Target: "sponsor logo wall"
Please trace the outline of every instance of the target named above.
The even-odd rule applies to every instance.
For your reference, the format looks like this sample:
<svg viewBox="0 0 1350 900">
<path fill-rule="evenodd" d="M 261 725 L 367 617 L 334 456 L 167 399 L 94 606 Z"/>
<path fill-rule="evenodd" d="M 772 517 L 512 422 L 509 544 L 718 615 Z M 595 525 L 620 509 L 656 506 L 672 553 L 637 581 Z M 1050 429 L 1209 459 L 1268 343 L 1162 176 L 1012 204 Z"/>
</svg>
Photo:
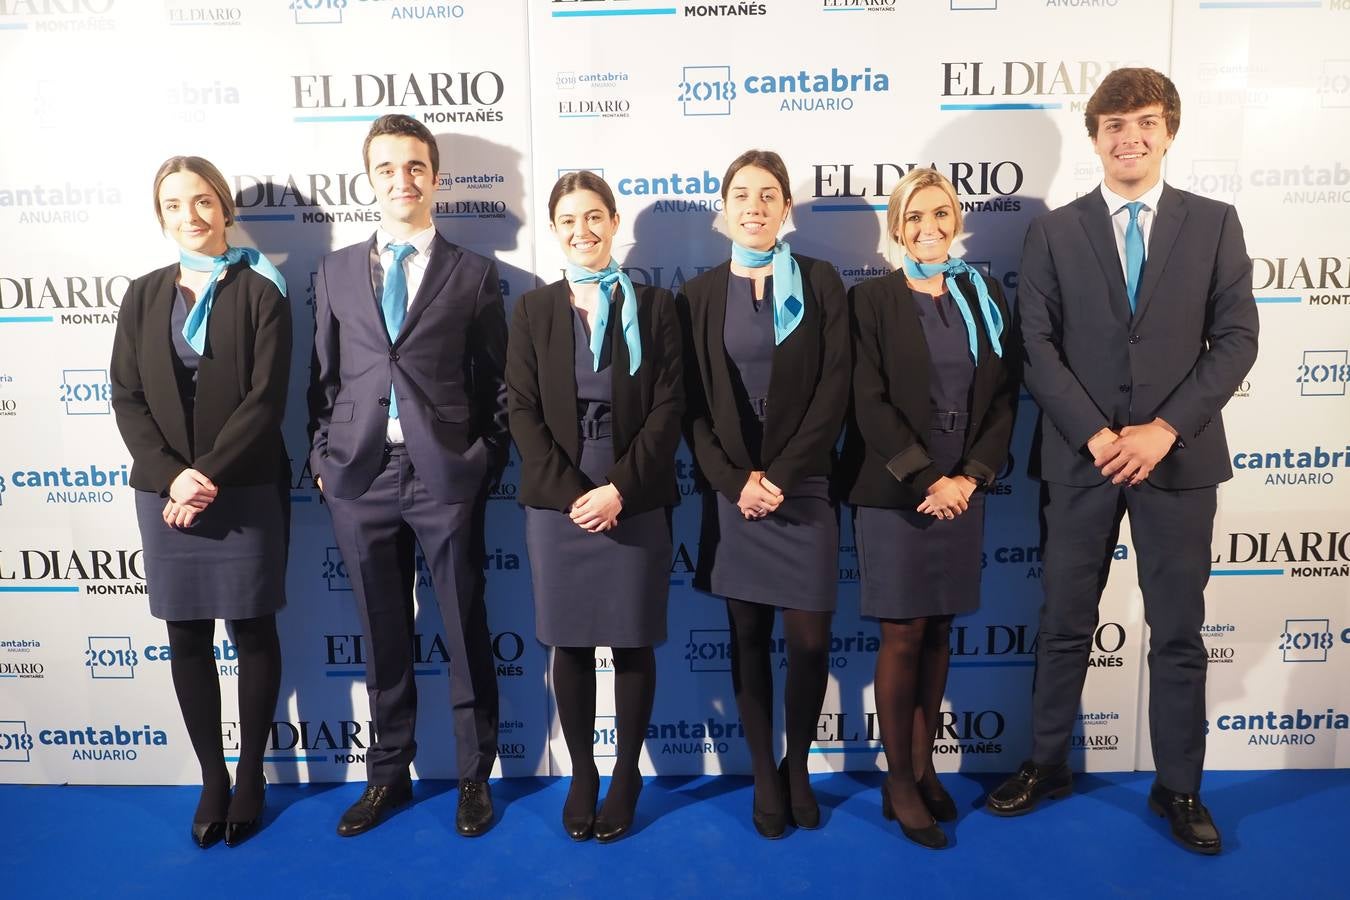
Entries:
<svg viewBox="0 0 1350 900">
<path fill-rule="evenodd" d="M 1209 765 L 1215 768 L 1350 766 L 1342 685 L 1350 674 L 1349 446 L 1350 251 L 1343 238 L 1350 169 L 1331 149 L 1350 139 L 1350 66 L 1335 39 L 1345 4 L 1086 3 L 955 0 L 724 3 L 255 0 L 234 3 L 0 0 L 0 71 L 15 88 L 4 105 L 14 139 L 0 145 L 0 560 L 0 779 L 27 782 L 193 782 L 197 769 L 172 695 L 164 626 L 149 616 L 126 454 L 111 416 L 108 359 L 120 305 L 132 278 L 173 261 L 175 245 L 156 234 L 148 187 L 157 163 L 176 152 L 209 156 L 230 179 L 240 209 L 233 241 L 261 247 L 287 276 L 296 334 L 286 435 L 292 462 L 289 604 L 279 618 L 286 666 L 267 756 L 274 781 L 361 779 L 372 734 L 363 678 L 366 647 L 324 503 L 306 463 L 304 425 L 315 268 L 324 252 L 366 238 L 380 219 L 359 147 L 371 119 L 395 110 L 419 118 L 436 134 L 442 157 L 434 220 L 446 238 L 497 258 L 508 306 L 526 290 L 559 277 L 563 262 L 541 206 L 559 173 L 584 167 L 603 173 L 616 190 L 622 222 L 614 254 L 635 279 L 673 289 L 728 257 L 720 191 L 726 163 L 751 145 L 778 149 L 791 171 L 794 211 L 785 236 L 797 251 L 833 261 L 848 285 L 889 271 L 883 213 L 889 189 L 911 167 L 935 165 L 956 183 L 968 227 L 959 250 L 1015 296 L 1022 236 L 1030 219 L 1097 187 L 1101 170 L 1083 131 L 1082 109 L 1101 76 L 1120 65 L 1154 65 L 1178 81 L 1185 115 L 1165 171 L 1170 184 L 1238 205 L 1262 318 L 1262 356 L 1225 411 L 1235 477 L 1221 488 L 1204 638 L 1209 652 Z M 1010 461 L 988 502 L 982 609 L 954 623 L 952 674 L 936 751 L 941 770 L 1010 771 L 1025 754 L 1042 567 L 1035 483 L 1025 476 L 1036 406 L 1024 397 Z M 745 772 L 749 763 L 729 681 L 729 634 L 722 602 L 692 589 L 699 498 L 691 458 L 681 449 L 668 641 L 658 649 L 659 687 L 643 765 L 651 773 Z M 548 651 L 536 642 L 515 464 L 490 494 L 483 563 L 502 704 L 501 775 L 567 773 L 569 762 L 548 694 Z M 1100 771 L 1150 767 L 1143 660 L 1147 645 L 1128 522 L 1115 553 L 1073 747 L 1075 765 Z M 847 510 L 843 510 L 829 688 L 811 764 L 816 770 L 883 767 L 871 687 L 879 630 L 858 614 L 858 564 Z M 453 777 L 447 654 L 426 577 L 419 578 L 416 653 L 421 701 L 418 776 Z M 223 684 L 222 745 L 237 752 L 234 639 L 222 625 L 214 641 Z M 597 756 L 615 753 L 610 651 L 598 647 Z M 201 48 L 251 64 L 200 71 Z M 748 26 L 764 38 L 748 48 L 732 36 Z M 787 653 L 778 635 L 772 660 L 781 676 Z M 924 40 L 957 28 L 963 41 Z"/>
</svg>

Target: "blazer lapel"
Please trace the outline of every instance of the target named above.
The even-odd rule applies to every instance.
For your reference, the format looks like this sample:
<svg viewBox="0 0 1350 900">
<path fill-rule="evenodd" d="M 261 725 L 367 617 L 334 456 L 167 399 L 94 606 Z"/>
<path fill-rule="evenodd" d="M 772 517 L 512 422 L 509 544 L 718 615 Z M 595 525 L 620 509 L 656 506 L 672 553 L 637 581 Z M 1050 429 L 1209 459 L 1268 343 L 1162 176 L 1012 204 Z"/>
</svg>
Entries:
<svg viewBox="0 0 1350 900">
<path fill-rule="evenodd" d="M 921 323 L 915 309 L 915 297 L 907 284 L 903 272 L 897 271 L 890 276 L 887 287 L 891 305 L 887 319 L 891 327 L 883 332 L 891 345 L 882 349 L 890 364 L 904 373 L 903 394 L 898 398 L 903 404 L 902 412 L 913 427 L 917 441 L 926 448 L 928 444 L 928 429 L 931 417 L 930 396 L 930 374 L 931 358 Z"/>
<path fill-rule="evenodd" d="M 728 422 L 735 421 L 739 414 L 736 404 L 724 339 L 727 295 L 730 273 L 730 260 L 711 270 L 705 306 L 703 345 L 706 349 L 706 364 L 713 395 L 707 398 L 709 405 L 717 410 L 715 416 Z M 749 454 L 739 427 L 728 427 L 719 432 L 718 438 L 728 452 L 728 457 L 736 461 L 749 459 Z"/>
<path fill-rule="evenodd" d="M 818 341 L 821 320 L 818 302 L 814 297 L 809 278 L 803 275 L 804 312 L 797 328 L 774 348 L 763 442 L 763 455 L 767 458 L 778 454 L 796 430 L 819 375 L 818 364 L 812 357 L 819 346 Z M 763 302 L 771 305 L 774 299 L 766 293 Z"/>
<path fill-rule="evenodd" d="M 416 295 L 411 302 L 401 329 L 394 343 L 396 345 L 406 340 L 425 310 L 444 288 L 461 255 L 459 249 L 445 240 L 438 233 L 433 236 L 431 258 Z"/>
<path fill-rule="evenodd" d="M 166 269 L 166 275 L 153 291 L 151 307 L 146 317 L 151 333 L 141 350 L 146 358 L 146 370 L 159 385 L 172 385 L 170 396 L 177 394 L 172 333 L 172 313 L 177 291 L 176 282 L 177 266 Z M 163 432 L 170 447 L 179 448 L 186 452 L 192 445 L 181 403 L 174 402 L 155 410 L 156 422 Z"/>
<path fill-rule="evenodd" d="M 621 291 L 617 291 L 611 312 L 608 327 L 612 349 L 611 366 L 613 438 L 616 456 L 625 450 L 631 441 L 637 425 L 643 421 L 643 398 L 646 378 L 653 368 L 649 361 L 645 367 L 641 366 L 635 374 L 629 376 L 630 356 L 623 334 L 620 308 L 623 300 Z M 641 302 L 641 293 L 639 293 L 638 322 L 640 335 L 644 337 L 651 333 L 649 322 L 650 308 Z M 653 352 L 644 340 L 644 355 Z"/>
<path fill-rule="evenodd" d="M 1111 223 L 1110 213 L 1099 191 L 1094 190 L 1082 198 L 1079 212 L 1081 224 L 1096 257 L 1108 286 L 1110 307 L 1115 316 L 1122 322 L 1128 322 L 1130 317 L 1129 305 L 1122 266 Z"/>
<path fill-rule="evenodd" d="M 555 437 L 574 462 L 579 461 L 580 446 L 577 426 L 577 396 L 573 313 L 566 281 L 562 280 L 550 287 L 548 294 L 551 313 L 544 338 L 546 350 L 540 375 L 544 382 L 541 386 L 545 416 Z M 549 410 L 555 410 L 556 422 L 549 422 Z"/>
<path fill-rule="evenodd" d="M 1142 317 L 1159 284 L 1171 253 L 1175 246 L 1186 215 L 1185 205 L 1177 192 L 1165 185 L 1159 201 L 1159 208 L 1150 232 L 1149 247 L 1136 300 L 1135 321 Z"/>
</svg>

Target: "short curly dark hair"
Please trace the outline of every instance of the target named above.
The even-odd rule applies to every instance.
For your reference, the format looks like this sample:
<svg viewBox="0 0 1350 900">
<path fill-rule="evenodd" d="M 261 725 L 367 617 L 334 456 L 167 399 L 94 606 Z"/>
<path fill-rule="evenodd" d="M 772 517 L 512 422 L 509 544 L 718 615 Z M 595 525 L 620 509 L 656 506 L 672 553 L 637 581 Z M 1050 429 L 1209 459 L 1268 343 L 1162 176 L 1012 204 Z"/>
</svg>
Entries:
<svg viewBox="0 0 1350 900">
<path fill-rule="evenodd" d="M 1089 137 L 1096 138 L 1100 116 L 1128 112 L 1155 104 L 1161 104 L 1169 136 L 1175 136 L 1179 130 L 1181 107 L 1179 94 L 1173 82 L 1165 75 L 1151 68 L 1120 68 L 1109 73 L 1092 94 L 1085 108 L 1085 123 Z"/>
</svg>

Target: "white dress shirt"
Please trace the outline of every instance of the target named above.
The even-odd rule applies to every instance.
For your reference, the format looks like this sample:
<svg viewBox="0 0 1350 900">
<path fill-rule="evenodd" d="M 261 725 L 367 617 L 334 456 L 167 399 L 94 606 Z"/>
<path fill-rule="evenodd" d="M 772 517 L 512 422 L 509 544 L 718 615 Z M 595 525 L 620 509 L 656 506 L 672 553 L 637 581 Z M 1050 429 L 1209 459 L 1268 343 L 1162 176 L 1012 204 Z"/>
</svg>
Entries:
<svg viewBox="0 0 1350 900">
<path fill-rule="evenodd" d="M 1100 189 L 1111 217 L 1114 235 L 1122 272 L 1128 282 L 1128 273 L 1126 267 L 1125 235 L 1128 227 L 1130 216 L 1125 206 L 1130 201 L 1110 190 L 1103 181 Z M 1161 177 L 1154 186 L 1136 199 L 1144 203 L 1137 216 L 1143 239 L 1146 261 L 1149 254 L 1149 245 L 1152 224 L 1155 217 L 1164 183 Z"/>
<path fill-rule="evenodd" d="M 383 298 L 384 273 L 393 263 L 393 253 L 389 248 L 390 243 L 410 243 L 416 248 L 417 252 L 405 258 L 402 263 L 407 284 L 407 302 L 409 307 L 417 294 L 428 266 L 436 232 L 433 225 L 405 240 L 399 240 L 382 228 L 377 229 L 375 243 L 378 253 L 377 264 L 372 266 L 372 285 L 376 298 Z M 390 444 L 403 444 L 404 438 L 399 419 L 390 418 L 387 425 L 386 438 Z"/>
</svg>

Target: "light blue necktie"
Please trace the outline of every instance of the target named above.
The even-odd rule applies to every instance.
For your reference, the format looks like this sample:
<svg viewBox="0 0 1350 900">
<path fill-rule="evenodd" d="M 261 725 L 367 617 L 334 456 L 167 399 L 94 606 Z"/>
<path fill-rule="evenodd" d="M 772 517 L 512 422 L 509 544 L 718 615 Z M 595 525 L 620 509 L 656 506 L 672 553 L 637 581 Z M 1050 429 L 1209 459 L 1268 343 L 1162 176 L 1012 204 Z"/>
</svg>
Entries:
<svg viewBox="0 0 1350 900">
<path fill-rule="evenodd" d="M 180 248 L 180 265 L 191 270 L 210 272 L 209 280 L 205 291 L 191 309 L 183 326 L 183 336 L 191 348 L 200 356 L 205 350 L 207 327 L 215 296 L 217 281 L 224 270 L 242 260 L 246 260 L 252 269 L 272 281 L 282 294 L 286 295 L 286 284 L 283 276 L 268 259 L 255 248 L 245 247 L 229 247 L 221 256 L 209 256 Z"/>
<path fill-rule="evenodd" d="M 593 371 L 598 373 L 611 307 L 611 293 L 615 283 L 620 286 L 623 299 L 620 311 L 620 325 L 629 356 L 629 376 L 635 374 L 641 364 L 642 352 L 638 323 L 637 300 L 634 287 L 629 276 L 620 269 L 615 261 L 611 260 L 603 270 L 591 271 L 571 263 L 567 264 L 567 280 L 573 284 L 599 283 L 600 287 L 598 304 L 591 330 L 590 347 L 593 358 Z"/>
<path fill-rule="evenodd" d="M 386 249 L 393 253 L 393 261 L 385 275 L 381 304 L 387 331 L 391 342 L 396 340 L 406 316 L 408 295 L 406 275 L 404 271 L 403 262 L 407 257 L 417 252 L 416 247 L 408 243 L 389 243 Z M 395 392 L 391 384 L 389 411 L 389 417 L 395 420 L 399 417 Z"/>
<path fill-rule="evenodd" d="M 734 242 L 732 248 L 732 260 L 738 264 L 750 268 L 759 268 L 772 263 L 775 345 L 781 344 L 795 329 L 802 320 L 804 309 L 803 299 L 804 295 L 800 269 L 791 254 L 790 244 L 779 239 L 771 251 L 757 251 Z"/>
<path fill-rule="evenodd" d="M 1145 255 L 1145 249 L 1142 231 L 1138 221 L 1138 214 L 1145 204 L 1141 201 L 1132 201 L 1124 205 L 1131 215 L 1125 233 L 1125 259 L 1127 292 L 1131 313 L 1135 312 L 1137 291 Z"/>
</svg>

